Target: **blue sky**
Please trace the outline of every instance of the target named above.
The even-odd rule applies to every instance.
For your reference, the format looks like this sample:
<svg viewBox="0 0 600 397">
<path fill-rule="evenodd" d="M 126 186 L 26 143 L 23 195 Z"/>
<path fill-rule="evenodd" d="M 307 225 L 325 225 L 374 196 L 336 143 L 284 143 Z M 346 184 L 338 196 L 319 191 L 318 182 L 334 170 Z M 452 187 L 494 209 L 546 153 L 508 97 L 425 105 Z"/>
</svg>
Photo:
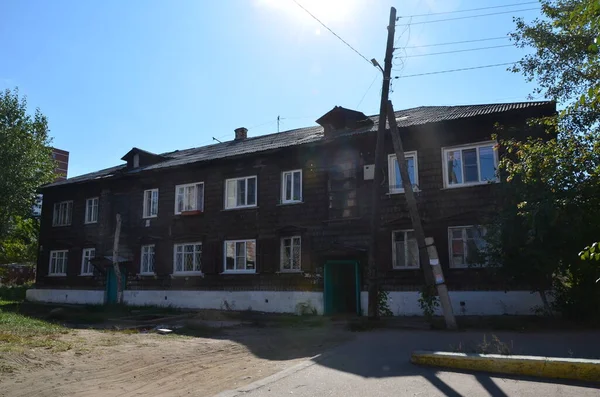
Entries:
<svg viewBox="0 0 600 397">
<path fill-rule="evenodd" d="M 246 126 L 251 137 L 277 131 L 276 116 L 282 118 L 281 131 L 314 124 L 314 120 L 336 105 L 357 109 L 369 115 L 378 113 L 381 84 L 380 73 L 310 17 L 291 0 L 155 1 L 143 0 L 65 1 L 3 0 L 0 4 L 0 89 L 18 87 L 21 95 L 26 95 L 31 109 L 39 107 L 49 120 L 54 146 L 70 151 L 69 177 L 122 163 L 120 157 L 134 146 L 156 153 L 211 144 L 213 136 L 225 141 L 233 138 L 235 128 Z M 528 2 L 527 0 L 297 0 L 369 59 L 375 58 L 383 65 L 389 6 L 396 6 L 399 16 L 434 13 Z M 396 109 L 418 106 L 524 101 L 533 88 L 522 77 L 506 71 L 506 67 L 475 70 L 394 80 L 391 98 Z M 506 14 L 419 25 L 415 22 L 537 7 L 535 3 L 516 7 L 401 19 L 398 23 L 413 22 L 409 29 L 397 26 L 396 47 L 412 46 L 504 36 L 513 29 L 512 14 Z M 395 59 L 394 76 L 517 61 L 524 51 L 508 47 L 469 52 Z M 396 55 L 410 55 L 509 44 L 508 39 L 458 45 L 397 50 Z M 540 13 L 535 10 L 513 14 L 531 19 Z"/>
</svg>

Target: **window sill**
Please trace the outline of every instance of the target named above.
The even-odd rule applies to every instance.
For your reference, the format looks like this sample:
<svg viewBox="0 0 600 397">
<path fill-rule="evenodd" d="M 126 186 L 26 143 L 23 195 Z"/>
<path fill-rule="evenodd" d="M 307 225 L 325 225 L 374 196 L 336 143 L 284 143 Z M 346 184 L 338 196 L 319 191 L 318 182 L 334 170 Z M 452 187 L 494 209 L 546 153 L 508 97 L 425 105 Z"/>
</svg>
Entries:
<svg viewBox="0 0 600 397">
<path fill-rule="evenodd" d="M 405 190 L 403 188 L 402 190 L 390 191 L 386 194 L 389 196 L 401 194 L 404 194 L 405 192 Z M 422 191 L 419 189 L 413 189 L 413 192 L 415 193 L 419 193 Z"/>
<path fill-rule="evenodd" d="M 394 267 L 393 270 L 396 271 L 416 270 L 420 270 L 422 268 L 418 267 Z"/>
<path fill-rule="evenodd" d="M 199 276 L 204 277 L 204 273 L 200 272 L 179 272 L 177 273 L 173 273 L 172 276 L 175 277 L 180 277 Z M 155 274 L 143 274 L 146 275 L 151 275 L 153 276 Z"/>
<path fill-rule="evenodd" d="M 455 189 L 466 188 L 475 186 L 479 186 L 492 185 L 500 183 L 500 181 L 486 181 L 484 182 L 473 183 L 465 184 L 460 184 L 445 186 L 440 190 L 450 190 Z"/>
<path fill-rule="evenodd" d="M 152 272 L 152 273 L 147 272 L 145 273 L 140 273 L 137 275 L 141 276 L 146 277 L 151 277 L 156 276 L 156 273 Z"/>
<path fill-rule="evenodd" d="M 203 214 L 205 212 L 202 210 L 191 210 L 189 211 L 184 211 L 179 213 L 175 213 L 176 216 L 194 216 Z M 150 219 L 149 217 L 148 219 Z"/>
<path fill-rule="evenodd" d="M 283 270 L 276 272 L 276 274 L 301 274 L 305 273 L 301 270 Z"/>
<path fill-rule="evenodd" d="M 153 216 L 143 216 L 142 220 L 143 219 L 154 219 L 158 217 L 159 216 L 155 215 Z"/>
<path fill-rule="evenodd" d="M 286 206 L 299 204 L 303 204 L 305 202 L 303 201 L 291 201 L 287 202 L 282 202 L 276 205 L 279 206 Z"/>
<path fill-rule="evenodd" d="M 84 225 L 93 225 L 98 223 L 98 221 L 93 221 L 95 222 L 84 222 Z"/>
<path fill-rule="evenodd" d="M 70 227 L 71 225 L 71 224 L 68 224 L 64 225 L 52 225 L 53 228 Z"/>
<path fill-rule="evenodd" d="M 77 276 L 82 277 L 93 277 L 93 273 L 87 273 L 83 274 L 80 274 Z"/>
<path fill-rule="evenodd" d="M 259 274 L 254 270 L 250 271 L 226 271 L 219 273 L 222 275 L 229 275 L 248 274 Z"/>
<path fill-rule="evenodd" d="M 65 277 L 68 275 L 65 273 L 57 273 L 53 274 L 48 274 L 47 277 Z"/>
<path fill-rule="evenodd" d="M 259 207 L 256 205 L 254 206 L 244 206 L 242 207 L 226 208 L 221 211 L 233 211 L 237 210 L 252 209 L 256 209 Z"/>
</svg>

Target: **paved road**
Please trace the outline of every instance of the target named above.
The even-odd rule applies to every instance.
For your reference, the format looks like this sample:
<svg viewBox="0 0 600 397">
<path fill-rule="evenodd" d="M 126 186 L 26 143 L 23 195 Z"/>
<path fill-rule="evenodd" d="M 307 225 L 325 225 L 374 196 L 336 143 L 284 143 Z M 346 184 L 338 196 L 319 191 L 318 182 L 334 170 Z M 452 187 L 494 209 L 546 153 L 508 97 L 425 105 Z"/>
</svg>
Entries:
<svg viewBox="0 0 600 397">
<path fill-rule="evenodd" d="M 382 396 L 551 396 L 573 397 L 600 396 L 600 385 L 580 384 L 563 381 L 553 382 L 539 379 L 509 378 L 484 374 L 452 372 L 414 366 L 408 362 L 411 350 L 447 350 L 459 346 L 472 346 L 483 341 L 483 333 L 463 332 L 452 333 L 421 331 L 380 331 L 359 334 L 356 339 L 322 355 L 322 356 L 242 389 L 226 392 L 222 396 L 268 397 L 279 396 L 300 396 L 304 397 L 325 396 L 361 397 Z M 541 333 L 535 334 L 495 333 L 501 340 L 511 346 L 512 354 L 524 354 L 592 358 L 600 358 L 600 332 L 579 333 Z M 490 341 L 491 337 L 488 332 L 486 340 Z"/>
</svg>

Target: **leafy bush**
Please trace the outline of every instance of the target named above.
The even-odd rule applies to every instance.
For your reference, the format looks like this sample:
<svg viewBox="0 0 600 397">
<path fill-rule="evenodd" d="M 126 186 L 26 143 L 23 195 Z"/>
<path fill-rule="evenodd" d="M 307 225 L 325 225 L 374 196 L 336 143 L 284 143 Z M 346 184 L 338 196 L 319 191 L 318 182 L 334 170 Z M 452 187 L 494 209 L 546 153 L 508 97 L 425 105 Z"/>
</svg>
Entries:
<svg viewBox="0 0 600 397">
<path fill-rule="evenodd" d="M 378 312 L 379 316 L 384 317 L 391 317 L 394 315 L 392 311 L 389 306 L 389 294 L 387 291 L 383 290 L 379 290 L 378 295 L 378 304 L 377 302 Z"/>
<path fill-rule="evenodd" d="M 32 284 L 23 284 L 25 285 L 13 286 L 0 286 L 0 300 L 13 301 L 21 301 L 25 300 L 26 294 L 27 289 L 31 288 Z"/>
</svg>

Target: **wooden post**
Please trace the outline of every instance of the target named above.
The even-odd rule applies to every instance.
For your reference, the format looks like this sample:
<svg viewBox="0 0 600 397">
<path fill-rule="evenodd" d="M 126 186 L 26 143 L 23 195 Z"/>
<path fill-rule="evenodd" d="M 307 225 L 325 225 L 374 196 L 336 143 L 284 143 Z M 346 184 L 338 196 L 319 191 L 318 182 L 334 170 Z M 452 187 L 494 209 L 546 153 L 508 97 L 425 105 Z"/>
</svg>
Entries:
<svg viewBox="0 0 600 397">
<path fill-rule="evenodd" d="M 417 205 L 416 199 L 410 179 L 402 142 L 399 132 L 392 102 L 388 100 L 387 116 L 393 143 L 394 149 L 398 163 L 408 210 L 419 249 L 419 256 L 421 267 L 424 272 L 426 284 L 429 286 L 436 285 L 439 296 L 446 321 L 446 325 L 448 329 L 456 329 L 456 322 L 453 313 L 447 289 L 444 282 L 443 275 L 437 254 L 437 250 L 432 246 L 433 250 L 428 251 L 428 246 Z M 436 271 L 441 277 L 434 277 L 434 272 L 432 265 L 437 266 Z M 431 261 L 430 252 L 435 255 L 435 264 Z M 433 245 L 433 238 L 431 242 Z"/>
<path fill-rule="evenodd" d="M 370 236 L 368 258 L 368 316 L 371 320 L 379 318 L 378 307 L 378 273 L 376 252 L 377 250 L 377 240 L 380 221 L 380 208 L 379 204 L 380 198 L 380 188 L 382 181 L 382 162 L 384 155 L 384 146 L 387 103 L 389 95 L 391 70 L 392 64 L 396 17 L 396 9 L 391 6 L 388 31 L 385 60 L 383 75 L 382 93 L 380 105 L 379 123 L 376 140 L 374 167 L 374 177 L 371 198 L 371 203 Z"/>
<path fill-rule="evenodd" d="M 117 300 L 119 303 L 123 303 L 122 280 L 118 259 L 119 252 L 118 251 L 120 235 L 121 223 L 121 218 L 120 214 L 116 214 L 116 226 L 114 238 L 113 249 L 113 268 L 115 273 L 117 284 Z"/>
</svg>

